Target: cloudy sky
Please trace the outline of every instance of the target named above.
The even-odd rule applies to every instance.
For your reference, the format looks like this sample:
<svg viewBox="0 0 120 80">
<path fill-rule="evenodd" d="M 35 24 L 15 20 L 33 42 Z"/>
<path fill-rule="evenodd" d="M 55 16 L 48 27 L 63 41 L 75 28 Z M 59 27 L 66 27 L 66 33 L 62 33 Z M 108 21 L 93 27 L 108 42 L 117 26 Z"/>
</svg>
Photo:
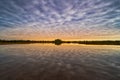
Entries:
<svg viewBox="0 0 120 80">
<path fill-rule="evenodd" d="M 81 40 L 92 39 L 100 39 L 98 40 L 104 39 L 113 40 L 120 39 L 120 0 L 0 0 L 0 39 L 30 39 L 34 40 L 49 39 L 53 39 L 57 38 L 64 39 L 77 39 Z"/>
</svg>

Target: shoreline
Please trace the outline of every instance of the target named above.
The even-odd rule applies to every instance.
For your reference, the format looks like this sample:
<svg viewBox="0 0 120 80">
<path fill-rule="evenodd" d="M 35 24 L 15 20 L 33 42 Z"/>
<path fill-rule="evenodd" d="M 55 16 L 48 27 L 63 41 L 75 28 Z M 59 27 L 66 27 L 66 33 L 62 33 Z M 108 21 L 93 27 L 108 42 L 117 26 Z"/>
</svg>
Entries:
<svg viewBox="0 0 120 80">
<path fill-rule="evenodd" d="M 120 45 L 120 41 L 119 40 L 113 41 L 108 40 L 106 41 L 63 41 L 59 39 L 60 40 L 57 39 L 53 41 L 39 41 L 25 40 L 0 40 L 0 45 L 14 44 L 30 44 L 39 43 L 43 44 L 41 43 L 46 44 L 47 44 L 51 43 L 56 45 L 60 45 L 65 43 L 69 44 L 73 43 L 71 44 L 80 44 L 93 45 Z"/>
</svg>

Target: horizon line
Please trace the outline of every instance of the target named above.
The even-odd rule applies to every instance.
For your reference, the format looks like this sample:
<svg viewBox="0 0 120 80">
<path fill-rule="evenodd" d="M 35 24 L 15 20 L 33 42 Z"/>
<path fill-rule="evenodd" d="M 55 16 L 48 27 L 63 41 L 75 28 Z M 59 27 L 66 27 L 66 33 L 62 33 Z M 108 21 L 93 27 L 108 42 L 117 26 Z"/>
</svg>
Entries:
<svg viewBox="0 0 120 80">
<path fill-rule="evenodd" d="M 0 39 L 0 41 L 55 41 L 57 39 L 51 40 L 36 40 L 24 39 Z M 120 41 L 120 40 L 117 39 L 115 40 L 110 39 L 112 40 L 101 40 L 103 39 L 99 40 L 66 40 L 62 39 L 64 40 L 60 39 L 58 40 L 65 41 Z"/>
</svg>

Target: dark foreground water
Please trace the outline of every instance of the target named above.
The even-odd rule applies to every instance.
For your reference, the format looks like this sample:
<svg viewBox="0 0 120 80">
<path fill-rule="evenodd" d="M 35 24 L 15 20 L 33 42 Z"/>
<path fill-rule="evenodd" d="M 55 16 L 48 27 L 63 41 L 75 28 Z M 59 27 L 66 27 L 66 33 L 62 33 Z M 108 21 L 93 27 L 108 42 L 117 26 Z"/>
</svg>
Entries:
<svg viewBox="0 0 120 80">
<path fill-rule="evenodd" d="M 0 80 L 120 80 L 120 46 L 107 46 L 99 45 L 101 46 L 95 45 L 88 45 L 66 44 L 58 46 L 50 44 L 19 44 L 17 45 L 0 45 Z"/>
</svg>

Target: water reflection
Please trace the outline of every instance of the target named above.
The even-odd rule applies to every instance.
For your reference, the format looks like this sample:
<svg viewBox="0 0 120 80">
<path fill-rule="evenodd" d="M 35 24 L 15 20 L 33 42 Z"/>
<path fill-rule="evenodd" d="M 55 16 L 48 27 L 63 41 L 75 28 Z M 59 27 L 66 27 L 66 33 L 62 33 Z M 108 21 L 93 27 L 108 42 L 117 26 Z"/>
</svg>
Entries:
<svg viewBox="0 0 120 80">
<path fill-rule="evenodd" d="M 64 44 L 58 46 L 51 44 L 21 44 L 17 45 L 0 45 L 0 79 L 3 80 L 90 80 L 88 79 L 95 80 L 119 80 L 120 76 L 120 47 L 118 46 L 108 46 L 82 45 L 68 44 L 70 45 Z"/>
</svg>

